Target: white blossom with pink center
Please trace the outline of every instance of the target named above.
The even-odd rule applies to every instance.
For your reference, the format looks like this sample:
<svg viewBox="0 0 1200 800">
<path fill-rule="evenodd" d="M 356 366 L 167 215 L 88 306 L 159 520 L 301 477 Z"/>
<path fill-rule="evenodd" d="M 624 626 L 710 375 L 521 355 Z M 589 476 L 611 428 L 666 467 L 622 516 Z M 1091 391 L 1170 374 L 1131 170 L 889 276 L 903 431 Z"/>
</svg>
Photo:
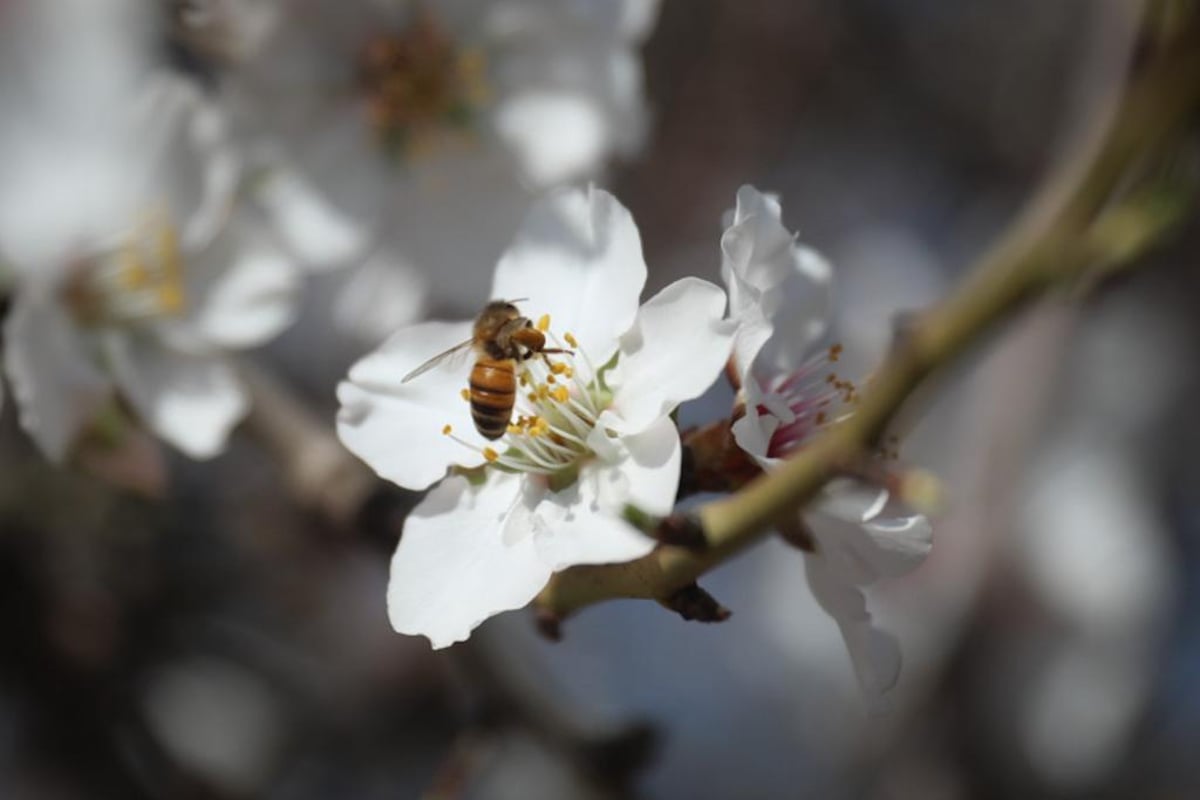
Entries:
<svg viewBox="0 0 1200 800">
<path fill-rule="evenodd" d="M 536 204 L 495 270 L 491 298 L 519 301 L 520 310 L 546 332 L 548 344 L 571 352 L 517 362 L 520 387 L 508 432 L 489 442 L 473 428 L 467 389 L 472 357 L 445 362 L 407 383 L 401 380 L 430 357 L 471 337 L 472 322 L 427 322 L 402 329 L 357 364 L 339 389 L 338 433 L 343 443 L 385 478 L 415 491 L 440 481 L 408 518 L 392 563 L 388 600 L 391 621 L 397 632 L 424 635 L 438 648 L 462 640 L 487 617 L 528 604 L 554 572 L 574 565 L 622 562 L 647 554 L 656 544 L 620 518 L 627 503 L 654 515 L 667 515 L 674 505 L 680 472 L 681 444 L 671 413 L 680 402 L 697 397 L 717 379 L 732 347 L 733 327 L 724 317 L 726 298 L 719 286 L 694 278 L 681 279 L 638 306 L 646 274 L 638 230 L 626 209 L 607 192 L 558 190 Z"/>
<path fill-rule="evenodd" d="M 836 372 L 841 346 L 821 346 L 829 331 L 832 267 L 815 251 L 800 244 L 782 223 L 779 200 L 743 185 L 722 240 L 722 274 L 729 291 L 732 318 L 739 324 L 734 347 L 734 366 L 745 401 L 745 415 L 732 426 L 736 442 L 765 469 L 773 469 L 780 460 L 803 448 L 812 435 L 852 412 L 858 388 Z M 863 691 L 874 701 L 894 685 L 900 675 L 901 655 L 895 638 L 873 626 L 863 589 L 880 578 L 899 576 L 917 567 L 931 550 L 932 526 L 926 516 L 896 511 L 887 490 L 839 478 L 828 485 L 810 507 L 814 552 L 806 554 L 806 573 L 814 597 L 839 625 Z"/>
</svg>

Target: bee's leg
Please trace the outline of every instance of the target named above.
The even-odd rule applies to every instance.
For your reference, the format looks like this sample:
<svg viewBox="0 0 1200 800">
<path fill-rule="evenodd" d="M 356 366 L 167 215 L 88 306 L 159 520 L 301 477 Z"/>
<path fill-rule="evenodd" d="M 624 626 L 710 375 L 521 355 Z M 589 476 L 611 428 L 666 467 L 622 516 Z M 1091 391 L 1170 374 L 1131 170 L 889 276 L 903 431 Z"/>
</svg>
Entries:
<svg viewBox="0 0 1200 800">
<path fill-rule="evenodd" d="M 550 360 L 549 355 L 554 354 L 564 354 L 573 355 L 574 351 L 558 348 L 544 348 L 538 352 L 548 369 L 553 369 L 554 362 Z"/>
</svg>

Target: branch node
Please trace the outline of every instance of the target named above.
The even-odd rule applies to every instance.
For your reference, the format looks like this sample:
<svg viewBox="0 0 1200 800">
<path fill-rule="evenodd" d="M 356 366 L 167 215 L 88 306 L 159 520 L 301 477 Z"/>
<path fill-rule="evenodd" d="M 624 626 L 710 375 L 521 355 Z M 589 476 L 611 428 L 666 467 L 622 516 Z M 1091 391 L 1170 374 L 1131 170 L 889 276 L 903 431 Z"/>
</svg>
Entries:
<svg viewBox="0 0 1200 800">
<path fill-rule="evenodd" d="M 799 516 L 779 522 L 776 527 L 781 539 L 788 544 L 806 553 L 812 553 L 816 552 L 815 536 Z"/>
<path fill-rule="evenodd" d="M 729 619 L 733 612 L 723 606 L 708 592 L 694 582 L 659 600 L 660 604 L 666 608 L 679 614 L 684 620 L 711 623 L 723 622 Z"/>
<path fill-rule="evenodd" d="M 662 544 L 671 545 L 692 549 L 703 549 L 708 546 L 703 527 L 698 517 L 692 514 L 676 513 L 661 518 L 649 514 L 631 505 L 626 505 L 622 515 L 624 519 L 650 537 Z"/>
<path fill-rule="evenodd" d="M 562 617 L 546 608 L 538 607 L 535 611 L 535 626 L 539 634 L 549 641 L 558 642 L 562 640 L 562 632 L 561 627 Z"/>
</svg>

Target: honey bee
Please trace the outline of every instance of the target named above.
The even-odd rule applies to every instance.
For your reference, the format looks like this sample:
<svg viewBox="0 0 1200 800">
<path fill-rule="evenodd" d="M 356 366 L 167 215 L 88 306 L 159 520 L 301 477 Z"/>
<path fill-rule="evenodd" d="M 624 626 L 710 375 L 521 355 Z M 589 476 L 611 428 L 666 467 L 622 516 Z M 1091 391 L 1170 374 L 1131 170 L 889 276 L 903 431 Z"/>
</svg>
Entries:
<svg viewBox="0 0 1200 800">
<path fill-rule="evenodd" d="M 488 303 L 476 318 L 471 338 L 435 356 L 404 376 L 401 383 L 406 383 L 423 374 L 452 356 L 473 348 L 476 358 L 469 380 L 469 397 L 473 422 L 479 434 L 490 440 L 498 439 L 506 432 L 516 400 L 517 383 L 514 365 L 537 355 L 574 354 L 571 350 L 547 348 L 545 334 L 532 324 L 531 320 L 521 315 L 514 301 L 495 300 Z"/>
</svg>

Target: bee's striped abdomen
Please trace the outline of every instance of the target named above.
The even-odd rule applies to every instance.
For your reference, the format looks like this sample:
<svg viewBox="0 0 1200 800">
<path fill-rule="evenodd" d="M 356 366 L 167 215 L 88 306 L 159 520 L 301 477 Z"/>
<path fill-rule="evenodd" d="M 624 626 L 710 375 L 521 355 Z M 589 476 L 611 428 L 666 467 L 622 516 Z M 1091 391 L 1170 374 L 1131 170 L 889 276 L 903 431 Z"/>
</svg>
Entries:
<svg viewBox="0 0 1200 800">
<path fill-rule="evenodd" d="M 470 374 L 470 402 L 473 422 L 481 435 L 490 440 L 498 439 L 504 434 L 510 421 L 516 398 L 516 383 L 512 359 L 494 359 L 481 356 L 476 362 Z"/>
</svg>

